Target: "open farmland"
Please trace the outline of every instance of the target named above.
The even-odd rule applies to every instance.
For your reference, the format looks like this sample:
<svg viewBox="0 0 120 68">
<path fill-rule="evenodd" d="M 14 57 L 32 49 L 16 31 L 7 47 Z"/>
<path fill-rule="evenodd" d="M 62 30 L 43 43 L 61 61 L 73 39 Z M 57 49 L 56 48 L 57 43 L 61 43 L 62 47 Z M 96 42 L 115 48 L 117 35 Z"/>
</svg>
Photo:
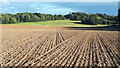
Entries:
<svg viewBox="0 0 120 68">
<path fill-rule="evenodd" d="M 2 36 L 2 52 L 0 52 L 0 53 L 2 56 L 2 60 L 1 64 L 5 66 L 119 66 L 120 61 L 120 53 L 119 55 L 120 47 L 118 41 L 118 31 L 114 31 L 96 30 L 85 30 L 71 29 L 63 27 L 59 27 L 53 26 L 54 27 L 48 26 L 33 26 L 27 25 L 26 27 L 23 25 L 3 25 Z"/>
<path fill-rule="evenodd" d="M 49 26 L 70 26 L 74 27 L 72 26 L 77 27 L 94 27 L 107 26 L 111 26 L 109 25 L 99 25 L 101 24 L 96 25 L 92 25 L 84 24 L 80 24 L 80 21 L 76 21 L 68 20 L 51 20 L 53 21 L 48 21 L 34 22 L 24 22 L 11 24 L 2 24 L 5 25 L 36 25 Z"/>
</svg>

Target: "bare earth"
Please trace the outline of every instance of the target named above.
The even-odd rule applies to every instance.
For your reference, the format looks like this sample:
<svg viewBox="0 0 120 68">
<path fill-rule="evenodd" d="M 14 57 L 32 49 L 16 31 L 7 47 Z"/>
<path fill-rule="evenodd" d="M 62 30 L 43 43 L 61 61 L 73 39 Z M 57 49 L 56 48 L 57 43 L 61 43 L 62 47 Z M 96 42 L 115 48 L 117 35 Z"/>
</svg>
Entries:
<svg viewBox="0 0 120 68">
<path fill-rule="evenodd" d="M 75 29 L 66 27 L 48 26 L 44 26 L 20 25 L 3 25 L 2 28 L 2 52 L 0 52 L 0 53 L 2 56 L 2 61 L 0 64 L 4 65 L 5 66 L 93 66 L 91 65 L 96 66 L 119 66 L 120 61 L 120 57 L 119 50 L 120 52 L 120 47 L 118 43 L 118 31 L 114 31 L 96 30 L 89 30 Z"/>
</svg>

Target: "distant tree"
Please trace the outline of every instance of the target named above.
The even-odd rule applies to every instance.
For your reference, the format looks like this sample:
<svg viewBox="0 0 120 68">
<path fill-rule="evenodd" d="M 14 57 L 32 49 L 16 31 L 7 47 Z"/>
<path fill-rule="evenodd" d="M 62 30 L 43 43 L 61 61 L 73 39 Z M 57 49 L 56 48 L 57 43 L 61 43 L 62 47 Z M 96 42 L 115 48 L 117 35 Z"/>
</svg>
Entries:
<svg viewBox="0 0 120 68">
<path fill-rule="evenodd" d="M 8 24 L 16 23 L 17 22 L 16 18 L 12 17 L 9 18 L 9 23 Z"/>
<path fill-rule="evenodd" d="M 74 15 L 74 20 L 80 20 L 78 15 Z"/>
<path fill-rule="evenodd" d="M 58 15 L 58 19 L 60 20 L 64 20 L 66 18 L 62 15 Z"/>
<path fill-rule="evenodd" d="M 66 17 L 64 18 L 71 19 L 72 15 L 70 14 L 64 16 Z"/>
<path fill-rule="evenodd" d="M 102 24 L 101 20 L 99 18 L 95 17 L 94 19 L 94 23 L 97 24 Z"/>
<path fill-rule="evenodd" d="M 9 16 L 7 15 L 2 15 L 2 19 L 1 17 L 2 21 L 1 19 L 2 24 L 8 24 L 9 22 Z"/>
<path fill-rule="evenodd" d="M 31 18 L 30 22 L 36 22 L 40 21 L 40 18 L 37 16 L 33 14 L 29 14 Z"/>
<path fill-rule="evenodd" d="M 119 20 L 120 16 L 120 8 L 118 12 L 119 13 L 117 18 L 117 16 L 112 16 L 104 14 L 98 14 L 100 13 L 95 14 L 91 13 L 92 14 L 88 14 L 80 12 L 76 12 L 70 13 L 66 15 L 53 15 L 49 14 L 35 13 L 24 13 L 10 14 L 0 14 L 1 16 L 1 20 L 3 24 L 8 24 L 9 22 L 9 24 L 13 23 L 28 22 L 36 22 L 40 21 L 55 20 L 63 20 L 67 19 L 74 20 L 78 20 L 83 21 L 80 23 L 87 24 L 93 24 L 91 25 L 98 24 L 116 24 L 117 19 L 120 23 L 120 18 Z"/>
<path fill-rule="evenodd" d="M 33 13 L 40 18 L 39 21 L 45 21 L 46 19 L 45 20 L 45 15 L 44 15 L 40 13 Z"/>
<path fill-rule="evenodd" d="M 24 16 L 24 22 L 30 22 L 31 20 L 31 18 L 29 14 L 28 14 Z"/>
<path fill-rule="evenodd" d="M 120 25 L 120 8 L 118 11 L 118 21 Z"/>
<path fill-rule="evenodd" d="M 51 15 L 45 15 L 46 20 L 51 20 Z"/>
<path fill-rule="evenodd" d="M 59 20 L 59 19 L 58 15 L 54 15 L 54 20 Z"/>
</svg>

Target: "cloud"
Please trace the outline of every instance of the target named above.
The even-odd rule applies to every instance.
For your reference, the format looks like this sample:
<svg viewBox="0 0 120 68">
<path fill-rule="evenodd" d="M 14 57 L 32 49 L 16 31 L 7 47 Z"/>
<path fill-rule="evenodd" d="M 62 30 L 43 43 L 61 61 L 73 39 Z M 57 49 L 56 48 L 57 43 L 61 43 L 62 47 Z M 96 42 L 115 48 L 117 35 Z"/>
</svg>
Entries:
<svg viewBox="0 0 120 68">
<path fill-rule="evenodd" d="M 1 0 L 3 1 L 16 2 L 119 2 L 119 0 Z"/>
<path fill-rule="evenodd" d="M 65 7 L 62 6 L 49 3 L 43 2 L 36 3 L 35 1 L 34 3 L 28 2 L 29 3 L 21 2 L 10 2 L 10 3 L 3 6 L 3 11 L 1 12 L 6 13 L 10 13 L 23 12 L 36 12 L 50 14 L 68 14 L 70 12 L 75 12 L 75 10 L 71 8 Z"/>
<path fill-rule="evenodd" d="M 118 5 L 117 4 L 119 3 L 115 2 L 110 2 L 104 3 L 106 2 L 99 2 L 101 3 L 97 2 L 90 2 L 92 3 L 88 2 L 87 3 L 85 2 L 59 2 L 61 3 L 57 2 L 4 2 L 4 4 L 2 3 L 3 4 L 2 7 L 0 5 L 0 9 L 2 9 L 0 13 L 10 13 L 14 14 L 15 13 L 30 12 L 34 13 L 36 12 L 48 14 L 67 14 L 71 12 L 78 12 L 93 13 L 103 13 L 115 15 L 117 14 Z"/>
<path fill-rule="evenodd" d="M 49 3 L 44 3 L 38 4 L 40 3 L 36 3 L 32 5 L 31 6 L 30 4 L 31 8 L 35 8 L 36 12 L 46 13 L 51 14 L 68 14 L 70 12 L 75 12 L 75 10 L 73 10 L 73 9 L 60 6 L 51 4 Z"/>
</svg>

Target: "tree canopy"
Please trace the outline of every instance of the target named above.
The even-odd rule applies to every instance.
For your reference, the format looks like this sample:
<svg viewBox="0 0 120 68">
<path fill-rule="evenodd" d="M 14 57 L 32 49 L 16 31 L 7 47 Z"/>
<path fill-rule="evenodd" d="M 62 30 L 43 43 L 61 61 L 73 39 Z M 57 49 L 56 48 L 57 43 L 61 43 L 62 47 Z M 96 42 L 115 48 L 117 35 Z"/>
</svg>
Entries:
<svg viewBox="0 0 120 68">
<path fill-rule="evenodd" d="M 120 24 L 120 8 L 118 11 L 118 21 Z"/>
<path fill-rule="evenodd" d="M 91 14 L 93 13 L 88 14 L 81 12 L 72 12 L 74 13 L 70 13 L 66 15 L 53 15 L 49 14 L 35 13 L 24 13 L 10 14 L 0 14 L 1 15 L 0 19 L 1 19 L 2 24 L 10 24 L 14 23 L 29 22 L 37 22 L 41 21 L 54 20 L 63 20 L 67 19 L 81 21 L 82 24 L 89 24 L 93 25 L 100 24 L 116 24 L 117 20 L 117 16 L 113 16 L 104 14 L 97 13 L 95 14 Z M 119 12 L 118 16 L 118 20 L 120 23 L 120 10 L 117 12 Z"/>
</svg>

